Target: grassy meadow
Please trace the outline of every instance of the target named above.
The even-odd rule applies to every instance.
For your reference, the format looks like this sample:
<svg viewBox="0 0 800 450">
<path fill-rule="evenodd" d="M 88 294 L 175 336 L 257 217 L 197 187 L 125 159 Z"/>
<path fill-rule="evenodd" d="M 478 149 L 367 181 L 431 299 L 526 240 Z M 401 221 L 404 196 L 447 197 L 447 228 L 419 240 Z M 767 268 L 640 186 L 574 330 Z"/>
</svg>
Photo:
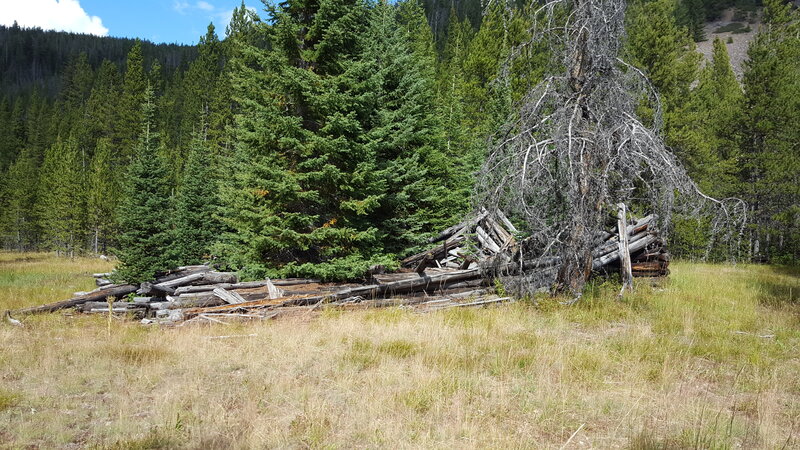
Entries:
<svg viewBox="0 0 800 450">
<path fill-rule="evenodd" d="M 712 265 L 674 262 L 670 279 L 656 286 L 640 282 L 635 293 L 617 301 L 615 286 L 594 285 L 587 299 L 569 308 L 553 300 L 468 310 L 449 310 L 423 315 L 399 309 L 340 312 L 328 309 L 318 314 L 253 324 L 193 325 L 177 328 L 145 327 L 131 321 L 113 320 L 109 337 L 107 318 L 60 313 L 22 318 L 23 328 L 0 323 L 0 448 L 486 448 L 798 448 L 800 437 L 800 271 L 780 267 Z M 0 311 L 58 300 L 92 287 L 91 273 L 109 270 L 110 264 L 96 259 L 58 259 L 46 254 L 0 253 Z M 245 335 L 239 338 L 209 339 L 225 335 Z"/>
</svg>

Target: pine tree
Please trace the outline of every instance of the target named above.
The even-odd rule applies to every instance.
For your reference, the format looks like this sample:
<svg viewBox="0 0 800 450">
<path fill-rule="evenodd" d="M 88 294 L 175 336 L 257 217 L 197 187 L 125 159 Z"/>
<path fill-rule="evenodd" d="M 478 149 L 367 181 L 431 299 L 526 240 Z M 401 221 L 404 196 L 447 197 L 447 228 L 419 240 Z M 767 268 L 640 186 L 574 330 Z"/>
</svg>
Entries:
<svg viewBox="0 0 800 450">
<path fill-rule="evenodd" d="M 361 52 L 359 33 L 367 23 L 367 8 L 359 0 L 314 2 L 290 0 L 272 10 L 273 24 L 264 28 L 271 43 L 265 51 L 249 45 L 242 50 L 233 79 L 237 100 L 243 110 L 236 117 L 242 175 L 239 194 L 227 211 L 233 211 L 227 222 L 236 232 L 241 260 L 252 266 L 276 267 L 279 272 L 340 278 L 359 276 L 382 250 L 377 229 L 368 220 L 380 203 L 381 186 L 375 175 L 375 158 L 361 140 L 369 113 L 370 93 L 355 62 Z"/>
<path fill-rule="evenodd" d="M 686 117 L 683 111 L 684 103 L 689 96 L 691 85 L 696 80 L 701 56 L 694 49 L 694 44 L 686 29 L 678 26 L 675 16 L 675 0 L 655 0 L 657 1 L 636 3 L 629 7 L 627 30 L 628 38 L 626 45 L 626 61 L 643 70 L 660 95 L 663 111 L 666 140 L 669 145 L 675 145 L 675 130 L 685 124 L 682 120 Z M 639 113 L 648 119 L 653 120 L 653 105 L 646 105 Z"/>
<path fill-rule="evenodd" d="M 116 126 L 118 109 L 117 104 L 121 91 L 121 79 L 116 65 L 106 59 L 102 63 L 98 71 L 97 78 L 87 102 L 84 126 L 88 131 L 89 139 L 95 142 L 101 138 L 113 138 Z"/>
<path fill-rule="evenodd" d="M 147 77 L 145 73 L 141 43 L 138 39 L 128 55 L 122 93 L 118 105 L 115 142 L 119 146 L 122 159 L 127 163 L 134 156 L 137 143 L 137 139 L 142 121 L 142 106 L 147 85 Z"/>
<path fill-rule="evenodd" d="M 800 140 L 800 62 L 800 14 L 789 5 L 779 0 L 766 0 L 764 13 L 765 25 L 750 45 L 744 78 L 745 104 L 746 115 L 743 120 L 742 168 L 743 194 L 751 209 L 750 218 L 753 225 L 749 236 L 750 252 L 754 259 L 764 261 L 796 262 L 800 254 L 800 206 L 797 200 L 800 196 L 800 160 L 797 156 L 797 144 Z"/>
<path fill-rule="evenodd" d="M 119 177 L 115 168 L 111 141 L 107 138 L 101 138 L 97 142 L 94 154 L 89 168 L 88 179 L 87 219 L 91 233 L 92 249 L 95 253 L 106 252 L 113 239 L 115 227 L 115 213 L 119 199 Z"/>
<path fill-rule="evenodd" d="M 82 234 L 85 205 L 85 193 L 80 151 L 77 140 L 73 135 L 65 141 L 60 138 L 46 151 L 44 161 L 40 169 L 39 186 L 39 194 L 37 198 L 37 212 L 42 228 L 45 245 L 58 253 L 73 256 L 82 244 Z"/>
<path fill-rule="evenodd" d="M 32 250 L 38 245 L 39 237 L 39 223 L 36 217 L 35 210 L 38 180 L 38 163 L 36 153 L 25 147 L 10 167 L 5 175 L 6 182 L 1 201 L 2 209 L 0 209 L 0 228 L 5 246 L 19 251 Z"/>
<path fill-rule="evenodd" d="M 443 152 L 444 146 L 442 125 L 436 113 L 434 99 L 434 61 L 432 35 L 419 5 L 413 0 L 399 3 L 397 9 L 384 1 L 377 4 L 371 12 L 370 26 L 365 35 L 365 50 L 362 60 L 370 77 L 371 92 L 375 97 L 373 120 L 369 123 L 366 137 L 370 154 L 374 154 L 376 159 L 376 175 L 383 183 L 384 191 L 373 222 L 380 230 L 384 244 L 389 251 L 398 252 L 420 243 L 434 230 L 443 228 L 458 214 L 463 214 L 467 207 L 466 198 L 453 195 L 460 177 L 464 177 L 458 166 L 452 168 L 452 161 L 459 162 L 457 157 L 450 161 Z M 412 25 L 404 28 L 403 23 Z"/>
<path fill-rule="evenodd" d="M 155 108 L 152 88 L 148 86 L 145 91 L 141 115 L 142 119 L 136 156 L 128 170 L 124 185 L 123 196 L 117 212 L 118 224 L 120 228 L 119 247 L 116 253 L 120 261 L 118 269 L 119 276 L 126 281 L 133 283 L 152 279 L 157 272 L 169 269 L 174 266 L 171 256 L 170 246 L 173 242 L 173 234 L 170 220 L 172 213 L 171 209 L 170 186 L 168 182 L 169 173 L 163 160 L 158 151 L 158 134 L 154 128 Z"/>
<path fill-rule="evenodd" d="M 219 204 L 217 196 L 218 189 L 212 166 L 212 154 L 206 143 L 200 134 L 196 133 L 192 141 L 181 184 L 177 195 L 175 213 L 176 220 L 175 227 L 175 242 L 173 249 L 177 263 L 185 265 L 202 263 L 210 253 L 211 248 L 218 238 L 221 226 L 217 219 Z"/>
<path fill-rule="evenodd" d="M 696 174 L 696 180 L 709 194 L 721 197 L 726 197 L 735 194 L 739 154 L 741 142 L 740 124 L 743 112 L 743 91 L 731 67 L 726 45 L 717 37 L 713 44 L 712 61 L 702 70 L 698 85 L 692 94 L 690 105 L 698 116 L 693 125 L 698 129 L 698 146 L 708 147 L 707 151 L 687 152 L 694 154 L 695 159 L 688 162 L 689 169 Z"/>
</svg>

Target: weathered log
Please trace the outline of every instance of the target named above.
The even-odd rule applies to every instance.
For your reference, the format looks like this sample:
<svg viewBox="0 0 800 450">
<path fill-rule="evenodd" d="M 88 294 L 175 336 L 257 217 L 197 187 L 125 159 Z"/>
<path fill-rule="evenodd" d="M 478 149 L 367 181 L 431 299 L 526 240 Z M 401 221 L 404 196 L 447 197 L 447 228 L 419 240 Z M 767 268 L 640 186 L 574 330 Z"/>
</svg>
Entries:
<svg viewBox="0 0 800 450">
<path fill-rule="evenodd" d="M 113 285 L 101 290 L 91 292 L 91 293 L 66 300 L 38 306 L 20 309 L 14 312 L 16 314 L 31 314 L 57 311 L 63 309 L 73 307 L 91 301 L 100 301 L 104 300 L 108 297 L 120 298 L 135 292 L 138 286 L 126 284 L 124 285 Z"/>
<path fill-rule="evenodd" d="M 476 228 L 476 236 L 478 240 L 482 245 L 486 249 L 487 249 L 493 253 L 500 253 L 500 247 L 494 241 L 479 224 Z"/>
<path fill-rule="evenodd" d="M 631 254 L 639 251 L 658 240 L 656 236 L 648 233 L 646 236 L 636 241 L 629 244 L 629 250 Z M 614 251 L 593 260 L 592 270 L 597 270 L 619 259 L 619 251 Z"/>
<path fill-rule="evenodd" d="M 167 282 L 194 274 L 212 271 L 210 267 L 203 265 L 199 265 L 197 266 L 183 266 L 167 273 L 156 276 L 152 283 L 157 284 Z"/>
<path fill-rule="evenodd" d="M 472 227 L 479 222 L 488 215 L 488 211 L 483 210 L 479 215 L 473 218 L 448 228 L 435 237 L 430 239 L 428 242 L 431 243 L 435 243 L 443 240 L 448 239 L 453 236 L 464 230 Z"/>
<path fill-rule="evenodd" d="M 460 244 L 466 240 L 466 236 L 461 235 L 448 240 L 444 245 L 409 256 L 401 261 L 401 265 L 404 267 L 411 267 L 416 266 L 421 259 L 425 258 L 427 254 L 432 253 L 435 259 L 443 257 L 451 250 L 460 246 Z"/>
<path fill-rule="evenodd" d="M 202 284 L 212 284 L 229 283 L 233 284 L 238 282 L 238 274 L 231 272 L 206 272 L 203 277 Z"/>
<path fill-rule="evenodd" d="M 418 275 L 424 274 L 425 270 L 428 266 L 434 259 L 432 252 L 428 252 L 418 263 L 414 270 Z"/>
<path fill-rule="evenodd" d="M 632 290 L 633 288 L 633 279 L 631 264 L 631 259 L 627 229 L 626 207 L 624 203 L 620 203 L 617 205 L 618 209 L 618 229 L 619 235 L 618 250 L 620 257 L 620 270 L 623 292 L 625 289 Z"/>
<path fill-rule="evenodd" d="M 246 300 L 236 293 L 221 288 L 217 288 L 213 290 L 213 294 L 223 300 L 229 304 L 238 304 L 245 303 Z"/>
<path fill-rule="evenodd" d="M 163 296 L 172 295 L 176 292 L 174 288 L 162 285 L 154 284 L 150 282 L 143 282 L 140 286 L 136 293 L 141 296 Z"/>
</svg>

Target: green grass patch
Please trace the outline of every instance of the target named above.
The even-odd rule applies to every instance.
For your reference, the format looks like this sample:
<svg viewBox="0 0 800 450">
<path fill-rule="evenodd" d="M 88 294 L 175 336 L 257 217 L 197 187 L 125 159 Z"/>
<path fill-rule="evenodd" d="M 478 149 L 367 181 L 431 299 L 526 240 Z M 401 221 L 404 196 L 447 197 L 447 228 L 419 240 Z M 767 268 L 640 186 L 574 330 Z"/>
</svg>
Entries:
<svg viewBox="0 0 800 450">
<path fill-rule="evenodd" d="M 0 412 L 14 407 L 18 405 L 21 400 L 22 396 L 16 393 L 0 388 Z"/>
</svg>

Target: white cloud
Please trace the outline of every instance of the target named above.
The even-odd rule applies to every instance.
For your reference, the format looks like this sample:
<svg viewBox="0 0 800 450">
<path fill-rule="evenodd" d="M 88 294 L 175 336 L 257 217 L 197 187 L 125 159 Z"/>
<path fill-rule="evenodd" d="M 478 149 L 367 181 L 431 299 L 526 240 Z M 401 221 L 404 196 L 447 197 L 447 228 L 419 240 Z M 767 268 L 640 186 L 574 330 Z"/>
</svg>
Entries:
<svg viewBox="0 0 800 450">
<path fill-rule="evenodd" d="M 201 10 L 206 11 L 212 11 L 216 8 L 215 7 L 209 3 L 205 1 L 199 1 L 196 3 L 196 7 Z"/>
<path fill-rule="evenodd" d="M 89 16 L 80 5 L 78 0 L 0 0 L 0 23 L 9 26 L 15 21 L 22 27 L 39 27 L 43 29 L 76 32 L 103 36 L 107 35 L 109 30 L 103 26 L 101 18 L 94 16 Z"/>
<path fill-rule="evenodd" d="M 186 10 L 190 7 L 189 3 L 185 1 L 180 1 L 176 0 L 173 4 L 173 9 L 176 11 L 181 14 L 185 14 Z"/>
</svg>

